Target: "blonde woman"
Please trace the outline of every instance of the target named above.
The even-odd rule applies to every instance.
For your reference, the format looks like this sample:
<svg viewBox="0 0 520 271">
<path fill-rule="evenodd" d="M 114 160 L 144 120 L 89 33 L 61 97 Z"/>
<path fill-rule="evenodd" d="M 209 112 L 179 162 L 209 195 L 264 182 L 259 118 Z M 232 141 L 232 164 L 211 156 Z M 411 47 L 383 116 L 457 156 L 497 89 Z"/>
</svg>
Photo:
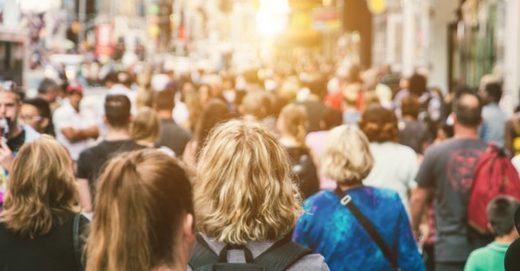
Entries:
<svg viewBox="0 0 520 271">
<path fill-rule="evenodd" d="M 369 150 L 369 143 L 364 134 L 356 127 L 343 125 L 331 130 L 322 159 L 322 173 L 327 177 L 336 181 L 338 186 L 335 191 L 325 190 L 314 195 L 305 201 L 304 206 L 305 211 L 298 221 L 293 237 L 295 241 L 324 256 L 325 260 L 332 270 L 399 270 L 426 270 L 417 248 L 410 226 L 407 214 L 398 194 L 392 190 L 363 186 L 362 181 L 371 171 L 374 160 Z M 376 233 L 383 242 L 378 243 L 371 231 Z"/>
<path fill-rule="evenodd" d="M 130 134 L 132 139 L 138 144 L 145 147 L 152 148 L 156 147 L 162 151 L 166 154 L 171 156 L 175 156 L 175 152 L 166 146 L 162 146 L 156 143 L 159 137 L 160 133 L 160 121 L 158 115 L 154 109 L 148 107 L 144 107 L 139 109 L 131 124 L 130 129 Z"/>
<path fill-rule="evenodd" d="M 291 163 L 292 171 L 297 179 L 298 186 L 304 199 L 319 191 L 320 184 L 316 168 L 309 149 L 305 144 L 305 138 L 307 134 L 308 116 L 305 109 L 302 105 L 290 104 L 283 108 L 278 118 L 277 127 L 281 135 L 279 139 L 280 143 L 284 146 L 289 155 Z"/>
<path fill-rule="evenodd" d="M 75 205 L 77 201 L 77 195 L 72 163 L 63 146 L 48 136 L 44 136 L 33 142 L 25 144 L 18 153 L 11 169 L 7 187 L 4 210 L 0 217 L 0 270 L 83 270 L 81 254 L 83 243 L 81 236 L 88 224 L 88 220 L 80 215 Z"/>
<path fill-rule="evenodd" d="M 87 245 L 87 271 L 152 271 L 185 270 L 193 247 L 194 238 L 193 229 L 193 206 L 191 185 L 185 172 L 174 159 L 156 150 L 150 149 L 145 149 L 124 154 L 112 159 L 100 177 L 93 221 Z"/>
<path fill-rule="evenodd" d="M 321 256 L 316 254 L 308 254 L 308 251 L 290 241 L 290 233 L 301 210 L 297 189 L 290 177 L 290 170 L 285 152 L 274 136 L 259 124 L 252 122 L 234 120 L 218 126 L 211 134 L 202 151 L 197 168 L 199 175 L 195 190 L 195 206 L 198 211 L 197 218 L 200 235 L 189 266 L 195 270 L 203 266 L 210 266 L 218 261 L 217 255 L 224 255 L 220 264 L 246 263 L 249 268 L 254 264 L 262 266 L 267 270 L 329 270 Z M 210 255 L 208 260 L 200 255 Z"/>
<path fill-rule="evenodd" d="M 133 119 L 130 128 L 130 132 L 132 139 L 136 141 L 140 145 L 148 147 L 154 147 L 154 145 L 159 136 L 160 128 L 160 122 L 156 112 L 152 109 L 148 107 L 143 107 L 139 109 L 136 115 Z"/>
</svg>

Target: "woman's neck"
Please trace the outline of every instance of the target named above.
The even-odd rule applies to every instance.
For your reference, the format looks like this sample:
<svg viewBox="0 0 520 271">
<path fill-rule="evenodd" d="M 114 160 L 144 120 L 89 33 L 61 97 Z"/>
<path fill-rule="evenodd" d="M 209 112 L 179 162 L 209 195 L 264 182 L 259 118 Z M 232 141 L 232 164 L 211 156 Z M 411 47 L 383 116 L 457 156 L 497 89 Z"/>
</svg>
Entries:
<svg viewBox="0 0 520 271">
<path fill-rule="evenodd" d="M 361 186 L 363 184 L 360 182 L 350 183 L 338 182 L 337 184 L 339 188 L 343 191 L 344 191 L 357 187 Z"/>
</svg>

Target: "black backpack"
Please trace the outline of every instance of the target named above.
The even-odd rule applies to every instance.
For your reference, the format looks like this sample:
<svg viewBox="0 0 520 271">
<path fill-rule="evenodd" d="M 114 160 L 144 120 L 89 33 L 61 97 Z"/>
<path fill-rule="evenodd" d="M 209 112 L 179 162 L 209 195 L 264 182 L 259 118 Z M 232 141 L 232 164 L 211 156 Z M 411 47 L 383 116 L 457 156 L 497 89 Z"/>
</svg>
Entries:
<svg viewBox="0 0 520 271">
<path fill-rule="evenodd" d="M 292 242 L 289 235 L 277 242 L 266 251 L 254 259 L 250 250 L 245 246 L 238 246 L 228 245 L 217 255 L 208 245 L 201 235 L 197 235 L 196 239 L 197 241 L 195 245 L 194 252 L 190 260 L 189 265 L 194 271 L 239 271 L 243 270 L 256 271 L 284 271 L 305 256 L 311 253 L 311 250 Z M 246 263 L 227 263 L 227 252 L 230 250 L 238 250 L 243 250 L 246 259 Z"/>
</svg>

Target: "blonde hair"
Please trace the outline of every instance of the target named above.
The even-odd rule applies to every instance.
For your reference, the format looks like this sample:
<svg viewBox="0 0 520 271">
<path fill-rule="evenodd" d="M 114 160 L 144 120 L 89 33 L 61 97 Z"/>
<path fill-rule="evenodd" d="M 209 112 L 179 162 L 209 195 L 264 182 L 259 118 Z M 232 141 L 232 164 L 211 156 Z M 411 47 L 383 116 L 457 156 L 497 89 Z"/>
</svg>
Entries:
<svg viewBox="0 0 520 271">
<path fill-rule="evenodd" d="M 75 204 L 77 200 L 77 194 L 72 163 L 65 149 L 56 141 L 52 137 L 44 135 L 38 140 L 24 144 L 15 159 L 10 173 L 11 173 L 7 186 L 6 198 L 4 204 L 4 210 L 1 217 L 9 230 L 24 237 L 34 238 L 48 233 L 54 226 L 56 219 L 61 223 L 67 213 L 76 212 Z"/>
<path fill-rule="evenodd" d="M 342 125 L 331 130 L 329 134 L 322 158 L 322 174 L 326 177 L 337 181 L 351 184 L 354 183 L 359 183 L 368 176 L 373 166 L 373 157 L 370 151 L 368 139 L 357 127 Z"/>
<path fill-rule="evenodd" d="M 145 107 L 151 107 L 153 104 L 153 95 L 152 90 L 144 87 L 140 87 L 137 92 L 136 97 L 136 107 L 138 110 Z"/>
<path fill-rule="evenodd" d="M 250 241 L 258 241 L 275 240 L 284 235 L 289 233 L 301 213 L 301 200 L 295 183 L 291 180 L 288 158 L 283 148 L 272 134 L 260 125 L 252 122 L 234 120 L 221 125 L 214 129 L 201 153 L 197 169 L 199 173 L 199 180 L 195 188 L 195 198 L 196 214 L 200 231 L 212 238 L 228 244 L 244 244 Z"/>
<path fill-rule="evenodd" d="M 152 109 L 148 107 L 142 107 L 138 112 L 132 122 L 130 132 L 132 138 L 137 141 L 142 141 L 154 143 L 159 136 L 160 130 L 160 121 L 158 117 L 156 112 Z"/>
<path fill-rule="evenodd" d="M 134 271 L 151 270 L 163 265 L 174 266 L 177 260 L 175 256 L 180 242 L 179 237 L 185 215 L 193 213 L 193 206 L 191 185 L 185 172 L 174 159 L 154 149 L 146 149 L 120 155 L 110 161 L 99 179 L 94 216 L 91 226 L 91 231 L 87 244 L 87 271 L 116 270 Z"/>
<path fill-rule="evenodd" d="M 279 116 L 282 120 L 283 125 L 286 132 L 290 135 L 295 138 L 298 143 L 305 146 L 305 138 L 307 133 L 308 121 L 308 117 L 307 113 L 305 109 L 302 105 L 293 104 L 289 104 L 284 107 L 281 112 Z"/>
</svg>

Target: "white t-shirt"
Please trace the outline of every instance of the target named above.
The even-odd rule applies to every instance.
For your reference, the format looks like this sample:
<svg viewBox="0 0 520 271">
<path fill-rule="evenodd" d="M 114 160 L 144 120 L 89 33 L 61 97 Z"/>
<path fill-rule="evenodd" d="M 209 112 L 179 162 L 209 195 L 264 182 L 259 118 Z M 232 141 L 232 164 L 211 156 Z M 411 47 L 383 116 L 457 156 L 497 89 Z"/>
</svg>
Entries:
<svg viewBox="0 0 520 271">
<path fill-rule="evenodd" d="M 368 177 L 363 182 L 363 184 L 377 187 L 390 189 L 396 191 L 400 196 L 408 212 L 409 209 L 408 200 L 409 198 L 408 191 L 417 186 L 415 179 L 419 165 L 415 151 L 409 147 L 397 143 L 389 142 L 384 143 L 370 143 L 370 149 L 374 159 L 374 166 Z"/>
<path fill-rule="evenodd" d="M 70 154 L 72 159 L 75 161 L 78 159 L 79 155 L 84 149 L 88 148 L 92 140 L 85 140 L 75 143 L 71 143 L 63 134 L 61 130 L 65 128 L 84 129 L 97 125 L 96 118 L 86 110 L 81 110 L 78 112 L 73 108 L 67 99 L 64 104 L 57 109 L 56 110 L 53 115 L 53 121 L 55 129 L 56 137 L 57 141 L 66 147 Z"/>
</svg>

